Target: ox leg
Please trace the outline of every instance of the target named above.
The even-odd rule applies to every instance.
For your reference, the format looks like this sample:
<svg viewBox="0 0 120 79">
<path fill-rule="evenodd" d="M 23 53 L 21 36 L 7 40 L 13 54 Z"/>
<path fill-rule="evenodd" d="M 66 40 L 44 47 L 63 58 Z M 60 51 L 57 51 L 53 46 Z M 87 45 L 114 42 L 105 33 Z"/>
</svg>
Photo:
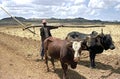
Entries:
<svg viewBox="0 0 120 79">
<path fill-rule="evenodd" d="M 92 52 L 90 52 L 90 66 L 91 68 L 95 68 L 95 56 L 95 55 L 97 55 Z"/>
<path fill-rule="evenodd" d="M 55 67 L 54 60 L 55 59 L 51 58 L 51 64 L 52 62 L 54 73 L 55 71 Z"/>
<path fill-rule="evenodd" d="M 47 72 L 49 72 L 48 60 L 48 58 L 46 54 L 45 56 L 45 61 L 47 68 Z"/>
<path fill-rule="evenodd" d="M 67 72 L 66 74 L 68 67 L 68 65 L 64 63 L 61 63 L 63 71 L 63 79 L 67 79 Z"/>
</svg>

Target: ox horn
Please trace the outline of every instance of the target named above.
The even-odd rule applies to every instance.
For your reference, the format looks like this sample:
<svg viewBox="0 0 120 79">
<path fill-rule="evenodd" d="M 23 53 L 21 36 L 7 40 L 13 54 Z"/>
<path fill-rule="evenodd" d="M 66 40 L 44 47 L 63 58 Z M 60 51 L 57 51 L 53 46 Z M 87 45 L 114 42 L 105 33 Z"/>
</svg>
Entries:
<svg viewBox="0 0 120 79">
<path fill-rule="evenodd" d="M 101 34 L 103 34 L 103 27 L 101 30 Z"/>
</svg>

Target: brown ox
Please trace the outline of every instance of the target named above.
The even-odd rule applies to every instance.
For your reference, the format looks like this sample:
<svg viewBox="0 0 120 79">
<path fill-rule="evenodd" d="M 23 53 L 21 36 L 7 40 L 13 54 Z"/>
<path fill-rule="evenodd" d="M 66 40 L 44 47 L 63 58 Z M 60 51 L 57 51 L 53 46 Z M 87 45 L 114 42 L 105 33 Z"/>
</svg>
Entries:
<svg viewBox="0 0 120 79">
<path fill-rule="evenodd" d="M 81 50 L 81 42 L 80 40 L 76 40 L 72 42 L 66 40 L 62 40 L 58 38 L 50 37 L 48 37 L 44 42 L 44 46 L 45 52 L 44 50 L 45 54 L 45 62 L 47 66 L 47 71 L 49 71 L 48 62 L 48 60 L 49 56 L 52 63 L 54 71 L 55 70 L 54 59 L 58 59 L 60 60 L 63 71 L 63 79 L 66 79 L 66 72 L 68 68 L 68 65 L 70 65 L 72 69 L 76 68 L 77 64 L 78 60 L 79 61 Z"/>
</svg>

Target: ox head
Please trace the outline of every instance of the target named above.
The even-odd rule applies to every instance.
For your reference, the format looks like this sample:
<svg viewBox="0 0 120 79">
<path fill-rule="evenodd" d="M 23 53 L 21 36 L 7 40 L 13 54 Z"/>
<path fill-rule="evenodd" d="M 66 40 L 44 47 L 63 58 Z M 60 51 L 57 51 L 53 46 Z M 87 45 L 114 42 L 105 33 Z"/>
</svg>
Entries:
<svg viewBox="0 0 120 79">
<path fill-rule="evenodd" d="M 105 50 L 111 49 L 111 50 L 115 49 L 115 46 L 114 46 L 112 38 L 110 34 L 105 34 L 103 33 L 103 29 L 101 29 L 101 35 L 100 33 L 101 41 L 101 42 Z"/>
<path fill-rule="evenodd" d="M 82 51 L 81 45 L 82 41 L 78 40 L 80 41 L 76 40 L 78 41 L 74 40 L 72 41 L 68 44 L 71 49 L 72 49 L 72 53 L 74 58 L 73 57 L 74 62 L 78 62 L 80 59 L 81 49 Z"/>
<path fill-rule="evenodd" d="M 102 44 L 105 50 L 111 49 L 111 50 L 115 49 L 115 48 L 112 38 L 110 34 L 104 34 L 106 35 L 102 34 L 101 36 Z"/>
<path fill-rule="evenodd" d="M 80 59 L 81 47 L 81 41 L 74 41 L 72 44 L 72 48 L 74 51 L 74 61 L 76 62 Z"/>
</svg>

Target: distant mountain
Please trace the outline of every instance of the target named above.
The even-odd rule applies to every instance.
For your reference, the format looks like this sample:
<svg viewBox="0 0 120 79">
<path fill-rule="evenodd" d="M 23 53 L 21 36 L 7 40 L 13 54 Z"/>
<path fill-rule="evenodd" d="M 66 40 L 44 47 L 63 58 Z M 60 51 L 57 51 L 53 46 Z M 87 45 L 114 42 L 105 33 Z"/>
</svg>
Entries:
<svg viewBox="0 0 120 79">
<path fill-rule="evenodd" d="M 116 24 L 120 24 L 120 22 L 111 22 L 107 21 L 95 20 L 91 20 L 80 17 L 76 18 L 68 18 L 64 19 L 56 18 L 53 17 L 51 18 L 46 19 L 48 23 L 58 23 L 65 24 L 66 23 L 72 25 L 84 25 L 99 24 L 114 24 L 112 23 Z M 14 17 L 23 23 L 24 23 L 28 24 L 26 23 L 33 24 L 40 24 L 42 19 L 38 18 L 34 18 L 26 19 L 22 17 Z M 6 17 L 8 18 L 4 18 L 0 20 L 0 25 L 18 25 L 18 23 L 11 17 Z"/>
<path fill-rule="evenodd" d="M 11 17 L 9 17 L 1 19 L 1 21 L 11 21 L 15 20 Z M 26 21 L 26 19 L 22 17 L 14 17 L 20 21 Z"/>
<path fill-rule="evenodd" d="M 8 18 L 4 18 L 0 20 L 0 25 L 3 25 L 1 26 L 6 25 L 20 25 L 11 17 L 6 17 Z M 21 17 L 15 17 L 15 18 L 23 23 L 24 21 L 24 24 L 27 20 L 25 18 Z"/>
<path fill-rule="evenodd" d="M 64 23 L 77 24 L 85 24 L 98 23 L 102 23 L 104 21 L 98 20 L 91 20 L 79 17 L 77 18 L 68 18 L 64 19 L 52 18 L 46 20 L 50 23 Z"/>
</svg>

